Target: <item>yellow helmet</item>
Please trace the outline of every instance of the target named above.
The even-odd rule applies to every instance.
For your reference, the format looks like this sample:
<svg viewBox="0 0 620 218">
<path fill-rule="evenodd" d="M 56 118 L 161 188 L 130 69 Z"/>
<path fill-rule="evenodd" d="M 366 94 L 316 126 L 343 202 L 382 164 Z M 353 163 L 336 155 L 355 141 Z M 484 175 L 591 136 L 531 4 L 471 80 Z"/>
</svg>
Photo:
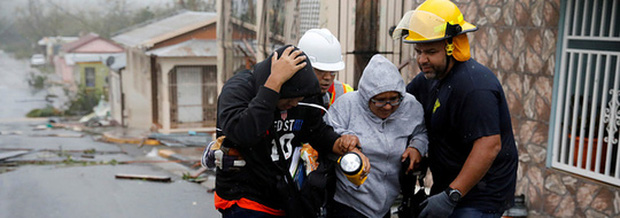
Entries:
<svg viewBox="0 0 620 218">
<path fill-rule="evenodd" d="M 405 35 L 404 42 L 411 43 L 417 43 L 432 42 L 450 38 L 464 33 L 476 31 L 477 27 L 465 21 L 461 12 L 455 4 L 448 0 L 427 0 L 412 11 L 407 12 L 400 21 L 392 35 L 395 40 Z M 404 33 L 405 29 L 408 32 Z"/>
</svg>

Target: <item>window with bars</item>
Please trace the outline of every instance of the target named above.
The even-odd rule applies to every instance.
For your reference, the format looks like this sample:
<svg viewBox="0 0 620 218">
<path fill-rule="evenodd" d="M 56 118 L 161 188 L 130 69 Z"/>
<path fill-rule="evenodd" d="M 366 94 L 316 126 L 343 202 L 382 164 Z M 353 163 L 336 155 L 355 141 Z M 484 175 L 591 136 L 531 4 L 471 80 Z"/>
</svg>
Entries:
<svg viewBox="0 0 620 218">
<path fill-rule="evenodd" d="M 558 51 L 560 60 L 556 66 L 553 100 L 554 109 L 550 125 L 550 163 L 551 167 L 570 172 L 601 181 L 620 186 L 620 155 L 618 151 L 620 116 L 620 0 L 568 0 L 563 2 L 562 12 L 560 24 L 560 41 Z"/>
<path fill-rule="evenodd" d="M 216 66 L 178 66 L 173 69 L 169 76 L 170 86 L 169 90 L 171 106 L 170 108 L 171 120 L 171 125 L 173 128 L 186 127 L 200 127 L 215 126 L 217 95 Z"/>
</svg>

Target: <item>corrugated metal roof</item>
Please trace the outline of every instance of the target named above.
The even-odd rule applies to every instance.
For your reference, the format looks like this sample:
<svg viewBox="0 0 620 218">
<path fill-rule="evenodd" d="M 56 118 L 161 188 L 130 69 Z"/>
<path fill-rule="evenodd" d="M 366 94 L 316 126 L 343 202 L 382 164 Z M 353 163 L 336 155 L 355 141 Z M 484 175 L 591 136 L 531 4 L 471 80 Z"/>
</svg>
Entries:
<svg viewBox="0 0 620 218">
<path fill-rule="evenodd" d="M 146 52 L 147 55 L 155 55 L 161 57 L 213 57 L 217 56 L 217 44 L 216 40 L 203 40 L 194 39 L 173 45 L 160 48 Z"/>
<path fill-rule="evenodd" d="M 158 42 L 157 39 L 163 40 L 167 36 L 172 37 L 215 22 L 217 17 L 217 14 L 213 12 L 198 12 L 189 11 L 169 17 L 142 27 L 136 28 L 115 36 L 111 39 L 126 46 L 133 47 L 151 47 L 153 44 Z"/>
</svg>

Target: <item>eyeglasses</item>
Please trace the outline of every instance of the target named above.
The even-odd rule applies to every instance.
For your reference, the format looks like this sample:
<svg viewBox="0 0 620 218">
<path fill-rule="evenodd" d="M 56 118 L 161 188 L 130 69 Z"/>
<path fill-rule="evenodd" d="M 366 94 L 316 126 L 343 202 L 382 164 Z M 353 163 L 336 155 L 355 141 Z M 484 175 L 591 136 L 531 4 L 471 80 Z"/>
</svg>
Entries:
<svg viewBox="0 0 620 218">
<path fill-rule="evenodd" d="M 383 107 L 389 104 L 392 106 L 397 106 L 402 102 L 403 98 L 403 96 L 400 96 L 396 98 L 392 98 L 391 100 L 376 100 L 372 98 L 369 100 L 375 105 L 373 106 L 379 107 Z"/>
</svg>

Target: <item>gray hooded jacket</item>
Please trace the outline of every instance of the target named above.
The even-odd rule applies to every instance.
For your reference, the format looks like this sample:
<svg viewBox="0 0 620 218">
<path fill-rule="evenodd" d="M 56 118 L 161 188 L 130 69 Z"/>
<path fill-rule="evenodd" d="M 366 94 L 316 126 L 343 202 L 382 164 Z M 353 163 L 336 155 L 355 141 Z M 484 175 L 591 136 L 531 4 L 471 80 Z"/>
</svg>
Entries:
<svg viewBox="0 0 620 218">
<path fill-rule="evenodd" d="M 354 134 L 359 138 L 363 153 L 370 159 L 371 169 L 366 182 L 358 187 L 349 181 L 339 168 L 337 174 L 338 179 L 335 196 L 335 200 L 351 207 L 368 217 L 381 217 L 387 214 L 400 191 L 400 187 L 398 178 L 401 167 L 401 157 L 407 146 L 416 148 L 422 155 L 426 154 L 428 143 L 421 104 L 411 95 L 405 92 L 405 84 L 397 68 L 388 60 L 380 55 L 375 55 L 366 67 L 360 80 L 359 90 L 345 94 L 336 100 L 334 104 L 330 107 L 328 115 L 325 119 L 339 134 Z M 396 91 L 405 97 L 397 109 L 387 119 L 382 119 L 373 114 L 369 107 L 369 100 L 376 95 L 390 91 Z M 409 136 L 413 138 L 408 141 Z"/>
</svg>

